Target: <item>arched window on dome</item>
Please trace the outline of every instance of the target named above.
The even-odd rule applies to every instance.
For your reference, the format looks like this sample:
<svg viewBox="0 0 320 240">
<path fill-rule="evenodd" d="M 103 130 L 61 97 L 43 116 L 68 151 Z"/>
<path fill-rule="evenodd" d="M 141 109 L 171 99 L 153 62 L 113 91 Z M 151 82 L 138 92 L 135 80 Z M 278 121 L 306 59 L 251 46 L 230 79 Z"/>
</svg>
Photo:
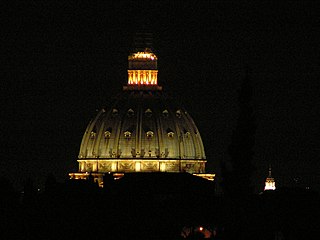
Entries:
<svg viewBox="0 0 320 240">
<path fill-rule="evenodd" d="M 113 117 L 118 116 L 118 110 L 116 109 L 112 109 L 112 115 Z"/>
<path fill-rule="evenodd" d="M 172 139 L 174 137 L 174 133 L 169 127 L 167 130 L 167 134 L 170 139 Z"/>
<path fill-rule="evenodd" d="M 176 112 L 176 116 L 179 118 L 181 118 L 182 115 L 181 110 L 177 110 Z"/>
<path fill-rule="evenodd" d="M 164 117 L 168 117 L 169 113 L 168 110 L 165 109 L 162 113 L 162 114 Z"/>
<path fill-rule="evenodd" d="M 189 138 L 190 136 L 190 132 L 186 130 L 184 130 L 184 134 L 185 138 Z"/>
<path fill-rule="evenodd" d="M 134 115 L 134 110 L 130 108 L 127 112 L 127 116 L 129 117 L 133 117 Z"/>
<path fill-rule="evenodd" d="M 151 117 L 152 116 L 152 112 L 150 108 L 149 108 L 145 111 L 145 114 L 147 117 Z"/>
<path fill-rule="evenodd" d="M 111 131 L 110 130 L 106 130 L 104 133 L 104 135 L 105 139 L 109 139 L 111 136 Z"/>
<path fill-rule="evenodd" d="M 146 134 L 147 139 L 151 139 L 154 135 L 154 132 L 152 131 L 147 131 Z"/>
<path fill-rule="evenodd" d="M 96 134 L 96 132 L 95 131 L 91 131 L 90 134 L 90 138 L 93 139 L 95 138 Z"/>
<path fill-rule="evenodd" d="M 131 132 L 129 131 L 126 131 L 124 132 L 124 136 L 128 141 L 131 137 Z"/>
</svg>

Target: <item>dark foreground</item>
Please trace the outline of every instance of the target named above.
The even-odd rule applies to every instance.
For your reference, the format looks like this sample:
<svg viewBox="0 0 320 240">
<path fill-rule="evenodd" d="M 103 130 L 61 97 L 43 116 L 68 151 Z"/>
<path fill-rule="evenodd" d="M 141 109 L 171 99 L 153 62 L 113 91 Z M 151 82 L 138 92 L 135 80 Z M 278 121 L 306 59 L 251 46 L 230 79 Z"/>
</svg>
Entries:
<svg viewBox="0 0 320 240">
<path fill-rule="evenodd" d="M 206 237 L 213 239 L 319 239 L 319 230 L 318 219 L 320 215 L 319 206 L 320 202 L 319 193 L 298 189 L 283 189 L 250 196 L 232 197 L 215 196 L 213 192 L 203 189 L 195 184 L 184 179 L 179 184 L 179 189 L 175 189 L 175 184 L 150 182 L 136 180 L 132 183 L 124 181 L 120 184 L 101 189 L 89 181 L 68 181 L 62 184 L 53 183 L 47 185 L 46 191 L 39 192 L 27 187 L 23 196 L 3 187 L 0 207 L 1 215 L 0 227 L 1 233 L 0 239 L 180 239 L 184 238 L 199 239 Z"/>
</svg>

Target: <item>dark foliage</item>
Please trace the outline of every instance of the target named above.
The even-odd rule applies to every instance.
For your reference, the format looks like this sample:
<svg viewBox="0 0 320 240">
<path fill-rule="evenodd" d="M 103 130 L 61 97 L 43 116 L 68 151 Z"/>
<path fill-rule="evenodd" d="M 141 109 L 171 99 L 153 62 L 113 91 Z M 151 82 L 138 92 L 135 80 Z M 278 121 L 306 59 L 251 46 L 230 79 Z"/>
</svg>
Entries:
<svg viewBox="0 0 320 240">
<path fill-rule="evenodd" d="M 251 80 L 248 75 L 248 70 L 246 76 L 243 80 L 238 99 L 239 107 L 239 114 L 236 127 L 232 134 L 232 138 L 231 143 L 228 149 L 228 152 L 230 156 L 230 162 L 223 162 L 221 167 L 222 177 L 222 183 L 225 194 L 238 196 L 251 194 L 252 192 L 251 178 L 254 170 L 253 159 L 253 150 L 255 139 L 255 129 L 256 131 L 255 119 L 252 104 L 252 87 Z"/>
<path fill-rule="evenodd" d="M 113 187 L 106 190 L 89 181 L 74 180 L 63 183 L 56 183 L 55 187 L 43 192 L 31 191 L 34 195 L 27 201 L 19 201 L 20 197 L 11 190 L 2 192 L 2 197 L 0 231 L 1 239 L 165 239 L 181 239 L 184 232 L 189 239 L 202 239 L 205 235 L 198 230 L 200 226 L 209 231 L 211 239 L 218 239 L 222 240 L 237 239 L 315 239 L 318 228 L 316 220 L 320 213 L 319 204 L 320 197 L 318 193 L 300 189 L 279 189 L 275 191 L 267 191 L 260 195 L 251 195 L 244 201 L 237 201 L 227 196 L 214 196 L 211 190 L 212 185 L 194 179 L 177 176 L 169 176 L 170 181 L 160 181 L 161 177 L 140 176 L 136 179 L 134 174 L 121 182 L 114 182 Z M 7 181 L 0 181 L 1 186 L 7 186 L 2 189 L 11 189 Z M 5 198 L 8 204 L 3 205 Z M 175 177 L 177 181 L 171 182 Z M 174 186 L 169 187 L 168 183 Z"/>
</svg>

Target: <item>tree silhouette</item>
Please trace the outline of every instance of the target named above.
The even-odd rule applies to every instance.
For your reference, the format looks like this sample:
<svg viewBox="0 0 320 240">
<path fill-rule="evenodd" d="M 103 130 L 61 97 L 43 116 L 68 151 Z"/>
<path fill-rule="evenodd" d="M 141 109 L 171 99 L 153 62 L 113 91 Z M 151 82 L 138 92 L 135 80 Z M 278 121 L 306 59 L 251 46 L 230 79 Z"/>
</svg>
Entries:
<svg viewBox="0 0 320 240">
<path fill-rule="evenodd" d="M 221 167 L 222 175 L 222 186 L 225 194 L 230 195 L 244 195 L 252 193 L 251 177 L 254 171 L 254 167 L 252 162 L 253 158 L 253 150 L 255 139 L 255 133 L 256 127 L 252 104 L 252 85 L 251 80 L 249 77 L 249 71 L 247 70 L 240 89 L 238 97 L 239 109 L 239 114 L 235 130 L 233 130 L 231 142 L 229 146 L 228 151 L 230 158 L 230 162 L 223 162 Z"/>
</svg>

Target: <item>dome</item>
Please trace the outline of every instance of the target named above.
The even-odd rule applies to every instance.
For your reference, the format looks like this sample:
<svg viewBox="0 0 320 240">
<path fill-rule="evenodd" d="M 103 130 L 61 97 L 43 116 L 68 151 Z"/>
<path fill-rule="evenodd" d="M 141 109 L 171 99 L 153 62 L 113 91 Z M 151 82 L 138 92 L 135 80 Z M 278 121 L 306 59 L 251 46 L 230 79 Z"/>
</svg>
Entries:
<svg viewBox="0 0 320 240">
<path fill-rule="evenodd" d="M 115 179 L 131 172 L 188 172 L 212 180 L 215 174 L 205 174 L 206 158 L 203 143 L 198 129 L 189 113 L 181 106 L 175 103 L 174 99 L 167 95 L 158 84 L 157 56 L 149 48 L 131 53 L 128 57 L 128 83 L 120 94 L 113 98 L 107 106 L 101 109 L 95 117 L 89 122 L 82 139 L 78 158 L 79 168 L 78 173 L 69 173 L 70 179 L 87 179 L 90 174 L 103 186 L 103 177 L 107 173 L 112 174 Z"/>
<path fill-rule="evenodd" d="M 185 109 L 174 104 L 174 100 L 168 97 L 161 91 L 140 88 L 135 90 L 126 89 L 107 106 L 98 112 L 97 116 L 89 123 L 83 137 L 80 149 L 78 161 L 80 164 L 80 172 L 124 172 L 147 171 L 184 172 L 197 173 L 204 173 L 205 169 L 205 154 L 203 145 L 200 134 L 192 118 Z"/>
</svg>

